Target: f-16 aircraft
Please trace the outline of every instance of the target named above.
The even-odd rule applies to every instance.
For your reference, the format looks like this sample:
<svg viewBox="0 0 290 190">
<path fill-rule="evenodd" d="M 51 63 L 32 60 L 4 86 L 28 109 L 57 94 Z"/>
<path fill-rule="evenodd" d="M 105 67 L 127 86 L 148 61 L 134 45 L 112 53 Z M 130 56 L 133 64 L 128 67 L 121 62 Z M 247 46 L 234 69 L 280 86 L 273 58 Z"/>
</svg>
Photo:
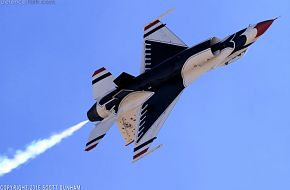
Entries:
<svg viewBox="0 0 290 190">
<path fill-rule="evenodd" d="M 268 29 L 275 19 L 264 21 L 254 25 L 251 25 L 221 40 L 216 37 L 210 38 L 196 45 L 189 47 L 178 37 L 158 18 L 148 24 L 144 27 L 143 42 L 143 51 L 140 75 L 133 76 L 125 72 L 121 73 L 118 77 L 115 77 L 103 67 L 95 71 L 92 76 L 93 96 L 96 102 L 87 113 L 88 118 L 91 122 L 95 122 L 95 126 L 91 132 L 87 141 L 85 150 L 89 151 L 95 147 L 103 138 L 114 123 L 116 122 L 126 146 L 134 142 L 134 149 L 133 162 L 141 158 L 160 147 L 161 145 L 149 150 L 150 146 L 156 138 L 167 117 L 180 97 L 182 91 L 201 75 L 213 69 L 227 65 L 242 57 L 251 45 Z"/>
</svg>

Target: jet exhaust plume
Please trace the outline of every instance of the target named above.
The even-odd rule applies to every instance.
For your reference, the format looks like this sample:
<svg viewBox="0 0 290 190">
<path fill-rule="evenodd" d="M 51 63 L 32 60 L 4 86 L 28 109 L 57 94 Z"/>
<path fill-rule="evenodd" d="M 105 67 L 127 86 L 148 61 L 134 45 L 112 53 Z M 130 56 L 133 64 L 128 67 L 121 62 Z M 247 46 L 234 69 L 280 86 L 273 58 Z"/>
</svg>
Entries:
<svg viewBox="0 0 290 190">
<path fill-rule="evenodd" d="M 1 156 L 0 154 L 0 176 L 2 176 L 10 172 L 14 169 L 39 155 L 59 143 L 64 139 L 70 136 L 75 132 L 85 125 L 88 121 L 88 120 L 79 123 L 57 134 L 55 134 L 49 137 L 49 138 L 37 140 L 32 142 L 23 150 L 17 150 L 13 158 L 9 158 L 6 156 Z"/>
</svg>

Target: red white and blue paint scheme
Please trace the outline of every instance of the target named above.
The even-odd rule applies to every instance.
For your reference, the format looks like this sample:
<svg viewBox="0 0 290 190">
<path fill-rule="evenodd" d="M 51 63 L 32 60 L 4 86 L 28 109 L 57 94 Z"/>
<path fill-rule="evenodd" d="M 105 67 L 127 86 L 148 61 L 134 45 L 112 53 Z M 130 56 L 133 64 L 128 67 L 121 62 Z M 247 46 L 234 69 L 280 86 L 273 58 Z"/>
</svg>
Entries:
<svg viewBox="0 0 290 190">
<path fill-rule="evenodd" d="M 141 68 L 139 76 L 133 76 L 124 72 L 117 77 L 115 77 L 103 67 L 95 71 L 92 77 L 93 92 L 93 96 L 96 102 L 87 113 L 88 119 L 96 124 L 89 136 L 85 150 L 88 151 L 94 148 L 103 138 L 112 125 L 116 122 L 119 129 L 124 139 L 126 146 L 132 143 L 134 144 L 134 150 L 133 161 L 137 160 L 160 147 L 160 145 L 150 150 L 150 146 L 156 138 L 166 119 L 176 103 L 184 89 L 188 86 L 201 75 L 215 68 L 227 65 L 242 57 L 250 46 L 267 30 L 275 19 L 264 21 L 241 30 L 221 40 L 217 37 L 213 37 L 194 46 L 189 47 L 168 28 L 159 18 L 144 27 L 144 39 L 142 61 Z"/>
</svg>

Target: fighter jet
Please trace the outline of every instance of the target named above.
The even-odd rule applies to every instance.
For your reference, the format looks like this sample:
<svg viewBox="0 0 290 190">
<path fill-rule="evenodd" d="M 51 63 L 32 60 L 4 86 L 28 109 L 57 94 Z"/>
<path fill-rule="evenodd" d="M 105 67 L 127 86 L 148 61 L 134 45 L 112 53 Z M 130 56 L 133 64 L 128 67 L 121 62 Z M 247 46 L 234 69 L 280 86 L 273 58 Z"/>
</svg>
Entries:
<svg viewBox="0 0 290 190">
<path fill-rule="evenodd" d="M 189 47 L 178 37 L 162 22 L 160 18 L 157 18 L 144 27 L 143 42 L 143 51 L 140 75 L 133 76 L 125 72 L 121 73 L 118 77 L 114 77 L 108 70 L 103 67 L 95 71 L 92 76 L 93 96 L 96 102 L 87 112 L 87 116 L 90 121 L 96 123 L 90 134 L 84 151 L 90 151 L 101 141 L 115 121 L 126 144 L 126 146 L 134 142 L 134 147 L 133 162 L 141 158 L 160 147 L 161 145 L 149 150 L 150 146 L 156 138 L 167 117 L 180 97 L 181 93 L 187 87 L 201 75 L 213 69 L 227 65 L 241 58 L 252 44 L 268 29 L 275 19 L 267 20 L 247 27 L 223 39 L 215 37 L 210 38 L 196 45 Z"/>
</svg>

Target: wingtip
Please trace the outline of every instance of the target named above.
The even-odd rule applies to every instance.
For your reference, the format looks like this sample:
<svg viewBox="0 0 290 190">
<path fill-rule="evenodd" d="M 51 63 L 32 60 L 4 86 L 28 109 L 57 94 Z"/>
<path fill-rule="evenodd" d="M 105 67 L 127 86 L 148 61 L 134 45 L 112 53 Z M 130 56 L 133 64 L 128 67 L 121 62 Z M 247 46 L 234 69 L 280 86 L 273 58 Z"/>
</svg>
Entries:
<svg viewBox="0 0 290 190">
<path fill-rule="evenodd" d="M 170 8 L 170 9 L 166 11 L 166 12 L 162 14 L 152 21 L 144 26 L 144 31 L 147 30 L 156 24 L 160 22 L 161 19 L 168 15 L 176 9 L 174 8 Z"/>
<path fill-rule="evenodd" d="M 137 160 L 141 158 L 146 155 L 148 154 L 146 154 L 149 148 L 148 146 L 147 148 L 141 151 L 133 156 L 133 160 Z"/>
<path fill-rule="evenodd" d="M 139 153 L 133 156 L 132 164 L 133 163 L 134 163 L 147 155 L 151 153 L 159 148 L 163 146 L 163 144 L 159 144 L 159 145 L 152 149 L 148 151 L 149 147 L 145 149 Z"/>
</svg>

